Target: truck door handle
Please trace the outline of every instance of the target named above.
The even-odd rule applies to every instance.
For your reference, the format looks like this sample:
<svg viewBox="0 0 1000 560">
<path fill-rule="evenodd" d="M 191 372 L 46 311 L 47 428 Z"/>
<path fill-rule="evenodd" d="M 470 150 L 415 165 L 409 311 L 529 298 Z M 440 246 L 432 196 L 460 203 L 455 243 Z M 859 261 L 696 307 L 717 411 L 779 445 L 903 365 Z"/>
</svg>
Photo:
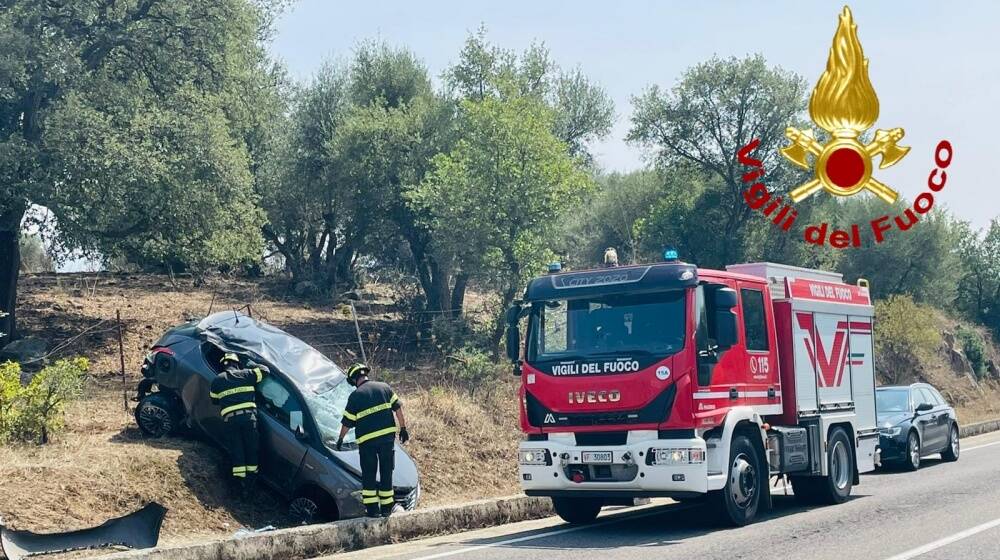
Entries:
<svg viewBox="0 0 1000 560">
<path fill-rule="evenodd" d="M 767 393 L 768 398 L 776 398 L 776 392 L 774 388 L 775 387 L 769 387 Z"/>
<path fill-rule="evenodd" d="M 729 393 L 729 398 L 732 399 L 737 399 L 739 396 L 738 390 L 735 388 L 730 388 Z"/>
</svg>

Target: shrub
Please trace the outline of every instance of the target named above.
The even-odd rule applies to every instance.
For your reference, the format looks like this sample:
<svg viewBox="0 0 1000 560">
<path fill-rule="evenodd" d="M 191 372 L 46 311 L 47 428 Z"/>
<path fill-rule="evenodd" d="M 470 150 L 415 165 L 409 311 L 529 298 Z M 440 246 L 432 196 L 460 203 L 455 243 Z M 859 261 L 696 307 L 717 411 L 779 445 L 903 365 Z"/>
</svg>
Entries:
<svg viewBox="0 0 1000 560">
<path fill-rule="evenodd" d="M 904 383 L 923 377 L 932 359 L 942 343 L 937 316 L 933 309 L 915 303 L 909 295 L 895 295 L 876 303 L 875 338 L 876 372 L 881 380 L 890 384 Z"/>
<path fill-rule="evenodd" d="M 66 403 L 77 398 L 82 394 L 83 380 L 89 365 L 85 358 L 61 360 L 37 373 L 25 387 L 20 384 L 20 365 L 11 361 L 0 366 L 0 443 L 14 440 L 47 443 L 50 437 L 64 427 L 64 408 Z"/>
<path fill-rule="evenodd" d="M 503 369 L 491 359 L 489 355 L 480 351 L 472 349 L 463 349 L 448 355 L 448 363 L 446 367 L 446 373 L 451 380 L 467 389 L 471 396 L 475 396 L 477 391 L 485 391 L 489 393 L 496 385 L 503 374 Z"/>
<path fill-rule="evenodd" d="M 977 377 L 982 377 L 986 372 L 986 343 L 982 335 L 975 329 L 961 325 L 957 330 L 957 338 L 961 342 L 962 348 L 974 371 Z"/>
</svg>

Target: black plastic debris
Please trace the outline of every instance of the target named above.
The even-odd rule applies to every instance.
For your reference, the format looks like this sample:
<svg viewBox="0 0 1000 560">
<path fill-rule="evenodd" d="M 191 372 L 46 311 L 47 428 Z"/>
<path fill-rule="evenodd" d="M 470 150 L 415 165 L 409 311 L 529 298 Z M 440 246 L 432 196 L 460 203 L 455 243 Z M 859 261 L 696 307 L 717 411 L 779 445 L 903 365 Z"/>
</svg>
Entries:
<svg viewBox="0 0 1000 560">
<path fill-rule="evenodd" d="M 34 555 L 104 547 L 117 545 L 137 549 L 156 547 L 162 522 L 167 509 L 154 501 L 139 510 L 125 516 L 109 520 L 97 527 L 66 532 L 40 534 L 27 531 L 10 530 L 0 522 L 0 548 L 8 560 L 20 560 Z"/>
</svg>

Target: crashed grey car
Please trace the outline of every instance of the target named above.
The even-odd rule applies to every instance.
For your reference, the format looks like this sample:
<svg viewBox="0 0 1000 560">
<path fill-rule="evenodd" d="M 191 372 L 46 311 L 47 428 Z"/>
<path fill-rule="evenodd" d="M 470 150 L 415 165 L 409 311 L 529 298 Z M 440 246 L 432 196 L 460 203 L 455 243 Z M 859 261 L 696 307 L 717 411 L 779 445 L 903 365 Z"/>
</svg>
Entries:
<svg viewBox="0 0 1000 560">
<path fill-rule="evenodd" d="M 360 461 L 352 430 L 345 439 L 342 452 L 335 449 L 345 403 L 352 390 L 342 370 L 332 361 L 311 346 L 273 326 L 229 310 L 171 328 L 152 347 L 143 364 L 135 417 L 141 431 L 156 438 L 190 429 L 200 432 L 222 447 L 224 428 L 218 406 L 211 403 L 209 385 L 218 372 L 222 353 L 231 352 L 269 367 L 272 373 L 258 385 L 257 398 L 261 442 L 260 455 L 260 478 L 290 502 L 290 513 L 303 522 L 349 518 L 365 515 L 361 500 Z M 416 506 L 420 491 L 416 466 L 397 441 L 394 487 L 396 507 L 408 510 Z"/>
</svg>

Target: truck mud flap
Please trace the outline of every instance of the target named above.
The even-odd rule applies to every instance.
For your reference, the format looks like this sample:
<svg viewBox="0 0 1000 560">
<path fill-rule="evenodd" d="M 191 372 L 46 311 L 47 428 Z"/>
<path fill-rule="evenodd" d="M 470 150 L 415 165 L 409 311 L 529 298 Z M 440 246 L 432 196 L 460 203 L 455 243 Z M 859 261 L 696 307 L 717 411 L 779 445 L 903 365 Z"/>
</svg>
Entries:
<svg viewBox="0 0 1000 560">
<path fill-rule="evenodd" d="M 161 525 L 167 509 L 159 504 L 152 502 L 141 509 L 125 516 L 109 520 L 97 527 L 66 532 L 41 534 L 28 531 L 11 530 L 0 522 L 0 549 L 8 560 L 21 560 L 33 555 L 104 547 L 118 545 L 136 549 L 150 548 L 155 547 L 158 541 Z"/>
</svg>

